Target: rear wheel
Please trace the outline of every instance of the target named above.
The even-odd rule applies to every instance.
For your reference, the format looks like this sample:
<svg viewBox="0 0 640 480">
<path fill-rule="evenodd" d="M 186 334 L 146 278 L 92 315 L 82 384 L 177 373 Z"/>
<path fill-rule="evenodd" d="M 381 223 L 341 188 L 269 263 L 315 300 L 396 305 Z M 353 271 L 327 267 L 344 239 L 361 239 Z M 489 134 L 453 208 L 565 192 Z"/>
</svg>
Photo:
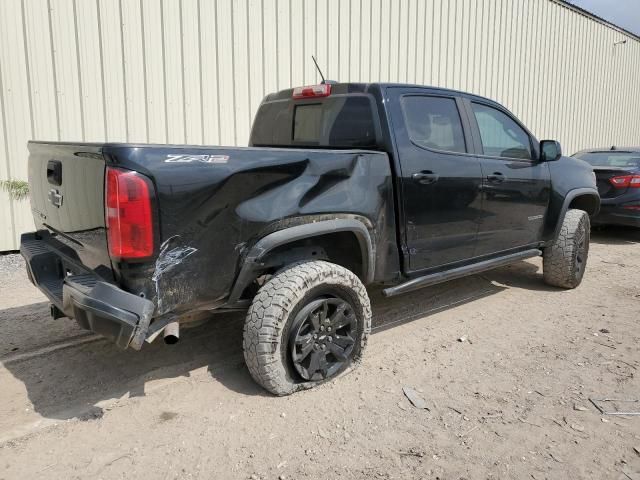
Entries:
<svg viewBox="0 0 640 480">
<path fill-rule="evenodd" d="M 355 274 L 340 266 L 322 260 L 295 265 L 277 274 L 262 287 L 254 299 L 246 318 L 243 339 L 245 361 L 254 380 L 270 392 L 279 395 L 286 395 L 301 389 L 308 388 L 335 377 L 360 360 L 371 326 L 371 311 L 369 299 L 364 287 Z"/>
<path fill-rule="evenodd" d="M 585 271 L 589 248 L 590 236 L 590 222 L 588 214 L 581 210 L 571 209 L 566 212 L 558 237 L 550 247 L 545 248 L 543 256 L 543 274 L 545 282 L 550 285 L 565 288 L 576 288 L 581 282 Z"/>
</svg>

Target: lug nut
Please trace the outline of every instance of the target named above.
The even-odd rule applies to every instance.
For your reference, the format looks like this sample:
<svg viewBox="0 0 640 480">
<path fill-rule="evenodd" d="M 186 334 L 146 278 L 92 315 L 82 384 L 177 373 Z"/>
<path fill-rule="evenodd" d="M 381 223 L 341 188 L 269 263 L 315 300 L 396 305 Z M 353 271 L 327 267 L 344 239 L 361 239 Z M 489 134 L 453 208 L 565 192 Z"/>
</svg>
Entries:
<svg viewBox="0 0 640 480">
<path fill-rule="evenodd" d="M 320 331 L 324 331 L 325 327 L 324 329 L 324 326 L 320 326 Z"/>
<path fill-rule="evenodd" d="M 318 338 L 318 335 L 317 334 L 313 334 L 313 338 L 314 340 Z"/>
<path fill-rule="evenodd" d="M 329 332 L 331 331 L 331 327 L 329 325 L 327 328 L 328 333 Z"/>
<path fill-rule="evenodd" d="M 330 342 L 334 341 L 333 340 L 332 336 L 330 336 L 326 339 Z"/>
<path fill-rule="evenodd" d="M 326 349 L 326 345 L 322 344 L 321 347 L 322 350 L 325 350 Z"/>
</svg>

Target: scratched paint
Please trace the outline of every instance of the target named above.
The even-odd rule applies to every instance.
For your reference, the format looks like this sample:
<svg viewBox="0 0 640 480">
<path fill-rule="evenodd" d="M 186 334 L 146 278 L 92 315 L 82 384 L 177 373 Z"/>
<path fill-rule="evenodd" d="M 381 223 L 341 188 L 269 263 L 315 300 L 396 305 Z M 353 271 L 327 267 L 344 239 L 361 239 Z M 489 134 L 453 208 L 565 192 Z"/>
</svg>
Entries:
<svg viewBox="0 0 640 480">
<path fill-rule="evenodd" d="M 180 235 L 174 235 L 162 243 L 159 256 L 155 263 L 155 269 L 152 278 L 155 285 L 157 304 L 157 313 L 164 313 L 167 309 L 163 304 L 163 298 L 161 294 L 160 284 L 162 277 L 182 263 L 190 256 L 197 252 L 197 249 L 189 246 L 179 246 L 169 249 L 170 244 L 179 240 Z"/>
</svg>

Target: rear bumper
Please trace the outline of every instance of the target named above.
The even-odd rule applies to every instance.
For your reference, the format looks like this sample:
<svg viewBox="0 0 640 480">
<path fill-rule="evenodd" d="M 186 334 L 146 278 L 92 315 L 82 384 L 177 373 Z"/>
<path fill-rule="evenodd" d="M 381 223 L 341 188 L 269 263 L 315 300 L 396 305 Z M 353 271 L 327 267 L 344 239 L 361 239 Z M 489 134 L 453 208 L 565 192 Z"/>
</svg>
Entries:
<svg viewBox="0 0 640 480">
<path fill-rule="evenodd" d="M 42 240 L 34 233 L 22 234 L 20 252 L 26 261 L 29 278 L 49 299 L 54 307 L 51 312 L 56 317 L 65 316 L 75 319 L 79 326 L 110 339 L 122 348 L 132 347 L 139 350 L 146 337 L 155 307 L 151 301 L 127 292 L 110 283 L 67 256 L 50 244 Z"/>
<path fill-rule="evenodd" d="M 619 225 L 635 227 L 640 227 L 640 210 L 635 210 L 627 209 L 614 205 L 608 205 L 602 204 L 599 214 L 592 218 L 592 225 Z"/>
</svg>

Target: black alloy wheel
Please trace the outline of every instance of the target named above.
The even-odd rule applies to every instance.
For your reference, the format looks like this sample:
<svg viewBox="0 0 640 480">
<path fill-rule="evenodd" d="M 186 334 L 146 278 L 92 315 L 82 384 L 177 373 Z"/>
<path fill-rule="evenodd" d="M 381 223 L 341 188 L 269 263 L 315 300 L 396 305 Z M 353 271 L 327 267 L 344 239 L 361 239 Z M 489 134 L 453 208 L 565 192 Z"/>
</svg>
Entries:
<svg viewBox="0 0 640 480">
<path fill-rule="evenodd" d="M 357 319 L 352 306 L 345 300 L 335 297 L 323 297 L 313 301 L 300 310 L 295 319 L 290 334 L 290 356 L 296 370 L 303 379 L 309 381 L 323 380 L 331 377 L 340 371 L 345 363 L 349 361 L 354 348 L 357 329 Z"/>
</svg>

